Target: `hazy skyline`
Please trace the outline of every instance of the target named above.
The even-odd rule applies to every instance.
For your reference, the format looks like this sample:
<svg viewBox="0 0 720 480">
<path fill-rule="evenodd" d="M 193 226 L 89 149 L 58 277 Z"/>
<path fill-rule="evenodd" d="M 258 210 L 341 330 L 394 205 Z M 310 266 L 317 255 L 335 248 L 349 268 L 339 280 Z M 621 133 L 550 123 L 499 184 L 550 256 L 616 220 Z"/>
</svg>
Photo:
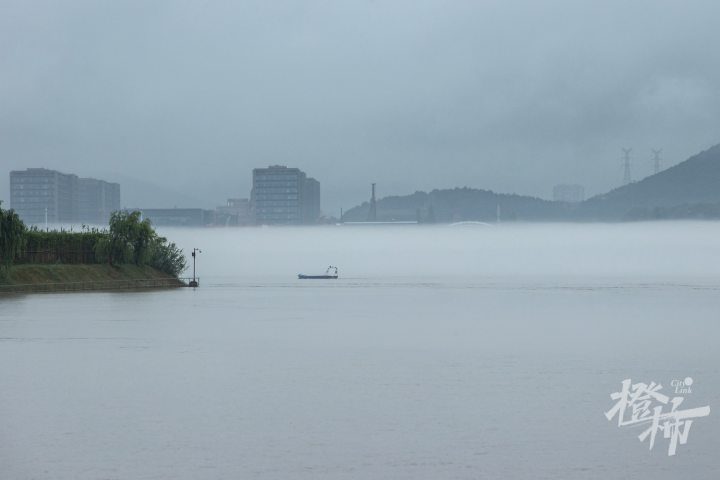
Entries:
<svg viewBox="0 0 720 480">
<path fill-rule="evenodd" d="M 295 165 L 322 182 L 322 209 L 331 216 L 368 198 L 370 182 L 377 182 L 380 196 L 461 185 L 550 198 L 554 183 L 581 183 L 590 196 L 620 185 L 622 177 L 621 147 L 633 147 L 633 175 L 636 180 L 652 173 L 652 148 L 662 148 L 665 168 L 720 142 L 720 56 L 714 47 L 720 40 L 716 27 L 720 4 L 710 1 L 556 2 L 508 1 L 187 2 L 0 1 L 0 199 L 8 201 L 8 171 L 41 166 L 122 183 L 124 206 L 196 206 L 213 207 L 229 197 L 249 196 L 252 168 L 276 164 Z M 156 205 L 148 205 L 148 192 L 139 192 L 142 182 L 163 188 Z"/>
</svg>

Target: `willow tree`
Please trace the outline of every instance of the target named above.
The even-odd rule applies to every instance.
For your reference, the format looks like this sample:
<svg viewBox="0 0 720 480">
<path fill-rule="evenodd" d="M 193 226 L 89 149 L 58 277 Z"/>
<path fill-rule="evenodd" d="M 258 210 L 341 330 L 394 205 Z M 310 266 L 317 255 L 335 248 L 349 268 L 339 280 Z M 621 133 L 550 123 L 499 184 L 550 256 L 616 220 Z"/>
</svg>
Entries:
<svg viewBox="0 0 720 480">
<path fill-rule="evenodd" d="M 119 211 L 111 214 L 108 232 L 101 235 L 95 243 L 94 249 L 97 261 L 105 261 L 112 265 L 132 263 L 139 266 L 148 265 L 156 269 L 177 277 L 186 267 L 186 261 L 181 249 L 163 237 L 159 236 L 148 219 L 142 220 L 140 212 L 131 212 Z"/>
<path fill-rule="evenodd" d="M 111 264 L 133 263 L 137 265 L 144 265 L 148 258 L 150 245 L 157 236 L 148 219 L 141 220 L 141 214 L 137 211 L 130 212 L 116 211 L 111 214 L 108 236 L 96 245 L 96 252 L 100 258 L 105 258 Z"/>
<path fill-rule="evenodd" d="M 25 241 L 26 227 L 18 215 L 12 210 L 2 210 L 0 201 L 0 264 L 5 271 L 10 267 L 16 257 L 19 257 L 22 253 Z"/>
</svg>

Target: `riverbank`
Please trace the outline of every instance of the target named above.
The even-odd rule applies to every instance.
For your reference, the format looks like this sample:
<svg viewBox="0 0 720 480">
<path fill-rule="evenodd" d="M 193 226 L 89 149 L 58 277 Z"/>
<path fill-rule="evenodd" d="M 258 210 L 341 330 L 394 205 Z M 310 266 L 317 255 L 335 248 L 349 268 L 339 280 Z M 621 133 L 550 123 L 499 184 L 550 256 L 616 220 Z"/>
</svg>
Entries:
<svg viewBox="0 0 720 480">
<path fill-rule="evenodd" d="M 138 266 L 126 264 L 115 266 L 104 264 L 59 264 L 49 265 L 25 264 L 10 267 L 7 278 L 0 280 L 0 293 L 21 293 L 67 291 L 107 290 L 181 287 L 187 285 L 176 277 L 171 276 L 149 266 Z"/>
</svg>

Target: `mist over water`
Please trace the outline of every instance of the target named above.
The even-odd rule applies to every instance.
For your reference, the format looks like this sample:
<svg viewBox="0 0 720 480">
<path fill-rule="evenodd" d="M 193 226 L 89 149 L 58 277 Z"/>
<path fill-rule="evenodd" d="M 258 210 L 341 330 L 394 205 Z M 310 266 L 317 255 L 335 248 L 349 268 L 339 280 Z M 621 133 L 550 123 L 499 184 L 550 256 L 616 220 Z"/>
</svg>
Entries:
<svg viewBox="0 0 720 480">
<path fill-rule="evenodd" d="M 556 278 L 561 283 L 578 279 L 590 283 L 603 279 L 637 281 L 669 281 L 714 279 L 720 271 L 720 251 L 716 248 L 720 225 L 707 222 L 650 222 L 621 224 L 480 224 L 424 226 L 382 226 L 274 227 L 206 230 L 160 229 L 160 233 L 174 240 L 187 251 L 200 246 L 205 252 L 199 258 L 199 273 L 208 275 L 211 282 L 221 279 L 251 280 L 260 277 L 276 281 L 293 280 L 298 272 L 321 272 L 330 264 L 339 266 L 343 279 L 390 281 L 406 278 L 436 278 L 444 281 L 521 280 Z"/>
<path fill-rule="evenodd" d="M 683 407 L 720 406 L 720 377 L 717 345 L 720 304 L 720 223 L 520 224 L 442 226 L 207 229 L 164 229 L 160 231 L 187 251 L 201 247 L 197 265 L 202 287 L 168 291 L 0 296 L 0 464 L 7 478 L 157 478 L 204 479 L 227 478 L 531 478 L 604 479 L 610 478 L 709 479 L 719 475 L 717 413 L 697 420 L 676 457 L 667 457 L 667 440 L 659 439 L 652 451 L 637 439 L 638 430 L 620 429 L 603 416 L 623 378 L 668 385 L 672 379 L 693 376 L 696 388 Z M 297 273 L 323 273 L 328 264 L 339 266 L 339 280 L 299 281 Z"/>
</svg>

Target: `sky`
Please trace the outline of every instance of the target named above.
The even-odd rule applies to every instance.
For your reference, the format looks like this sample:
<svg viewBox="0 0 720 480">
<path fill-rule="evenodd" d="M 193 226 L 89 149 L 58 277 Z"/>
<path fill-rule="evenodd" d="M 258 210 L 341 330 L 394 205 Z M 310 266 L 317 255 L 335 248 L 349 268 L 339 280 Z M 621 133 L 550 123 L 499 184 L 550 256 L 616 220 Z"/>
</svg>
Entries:
<svg viewBox="0 0 720 480">
<path fill-rule="evenodd" d="M 720 1 L 445 0 L 245 1 L 156 0 L 100 1 L 0 0 L 0 200 L 9 201 L 9 170 L 40 166 L 121 183 L 124 207 L 217 206 L 230 197 L 249 197 L 252 168 L 276 164 L 299 167 L 322 183 L 322 211 L 332 216 L 367 199 L 374 181 L 380 197 L 464 186 L 550 198 L 555 183 L 580 183 L 590 196 L 614 188 L 623 181 L 622 148 L 631 148 L 634 180 L 652 173 L 652 149 L 662 149 L 663 166 L 668 167 L 720 142 L 720 29 Z"/>
</svg>

